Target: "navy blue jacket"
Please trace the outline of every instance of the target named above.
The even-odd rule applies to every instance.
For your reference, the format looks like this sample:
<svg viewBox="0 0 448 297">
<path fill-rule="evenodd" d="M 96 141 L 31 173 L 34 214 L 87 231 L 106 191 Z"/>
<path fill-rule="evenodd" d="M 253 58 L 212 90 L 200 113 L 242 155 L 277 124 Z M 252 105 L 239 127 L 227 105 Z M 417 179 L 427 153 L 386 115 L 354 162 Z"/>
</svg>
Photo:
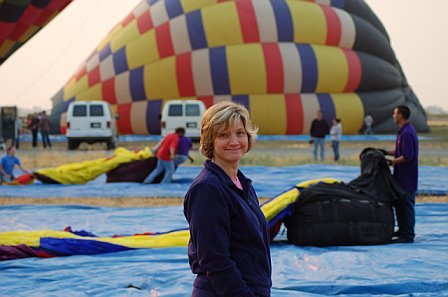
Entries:
<svg viewBox="0 0 448 297">
<path fill-rule="evenodd" d="M 214 292 L 215 296 L 270 296 L 271 278 L 271 265 L 269 241 L 269 228 L 266 220 L 260 209 L 258 199 L 249 179 L 248 179 L 238 170 L 238 177 L 243 187 L 244 191 L 237 188 L 228 175 L 218 166 L 209 160 L 207 160 L 202 171 L 192 184 L 185 197 L 184 206 L 184 213 L 190 228 L 190 239 L 188 247 L 188 254 L 190 266 L 193 273 L 198 275 L 193 286 L 202 290 Z"/>
</svg>

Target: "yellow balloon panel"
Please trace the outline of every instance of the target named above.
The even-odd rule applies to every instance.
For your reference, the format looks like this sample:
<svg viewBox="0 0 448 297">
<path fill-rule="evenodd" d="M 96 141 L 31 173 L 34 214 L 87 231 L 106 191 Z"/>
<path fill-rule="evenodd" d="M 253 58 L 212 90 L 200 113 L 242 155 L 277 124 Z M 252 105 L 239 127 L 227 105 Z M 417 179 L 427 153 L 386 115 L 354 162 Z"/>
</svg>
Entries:
<svg viewBox="0 0 448 297">
<path fill-rule="evenodd" d="M 358 132 L 363 126 L 364 112 L 364 108 L 361 99 L 357 94 L 353 93 L 347 93 L 343 94 L 333 94 L 332 96 L 336 114 L 336 116 L 342 120 L 343 132 L 345 134 L 354 134 Z"/>
<path fill-rule="evenodd" d="M 286 130 L 286 110 L 285 103 L 283 95 L 251 95 L 250 98 L 250 109 L 251 117 L 255 125 L 259 127 L 260 133 L 267 134 L 285 134 Z"/>
<path fill-rule="evenodd" d="M 232 46 L 227 48 L 228 69 L 229 73 L 231 92 L 234 94 L 263 94 L 267 92 L 266 83 L 266 70 L 264 62 L 263 50 L 259 44 L 250 44 L 245 46 Z"/>
</svg>

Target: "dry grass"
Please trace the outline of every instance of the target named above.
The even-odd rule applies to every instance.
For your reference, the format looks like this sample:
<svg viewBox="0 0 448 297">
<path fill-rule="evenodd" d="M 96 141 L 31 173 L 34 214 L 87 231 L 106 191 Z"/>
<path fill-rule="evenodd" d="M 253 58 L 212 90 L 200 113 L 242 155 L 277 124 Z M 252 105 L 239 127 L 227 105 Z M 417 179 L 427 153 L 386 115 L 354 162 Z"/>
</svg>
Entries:
<svg viewBox="0 0 448 297">
<path fill-rule="evenodd" d="M 106 197 L 95 197 L 59 198 L 16 198 L 12 197 L 4 198 L 0 198 L 0 206 L 11 205 L 33 204 L 46 205 L 83 205 L 107 207 L 151 207 L 174 206 L 181 206 L 183 203 L 183 198 L 177 197 L 128 197 L 124 198 Z M 448 203 L 448 196 L 419 196 L 415 199 L 417 203 Z M 260 198 L 260 204 L 266 201 L 270 198 Z"/>
<path fill-rule="evenodd" d="M 32 169 L 55 167 L 66 164 L 112 156 L 113 151 L 106 151 L 104 144 L 90 145 L 82 144 L 79 150 L 73 151 L 68 151 L 65 143 L 54 143 L 52 150 L 32 149 L 29 143 L 23 143 L 18 153 L 25 168 Z M 242 160 L 241 165 L 280 166 L 288 166 L 314 163 L 312 156 L 312 147 L 305 141 L 296 142 L 288 141 L 258 141 L 251 152 Z M 99 197 L 92 198 L 86 197 L 84 198 L 0 198 L 0 205 L 21 204 L 83 204 L 107 206 L 132 207 L 181 205 L 181 198 L 140 198 L 136 197 L 122 198 Z M 427 134 L 421 134 L 431 139 L 420 141 L 420 147 L 419 164 L 431 166 L 448 166 L 448 122 L 445 118 L 440 124 L 431 126 L 431 132 Z M 362 141 L 358 142 L 341 142 L 341 159 L 337 165 L 359 166 L 359 153 L 366 147 L 373 147 L 391 149 L 395 145 L 394 141 Z M 154 146 L 157 142 L 128 142 L 120 144 L 131 150 Z M 192 164 L 187 162 L 184 166 L 201 166 L 206 159 L 196 150 L 190 153 L 195 160 Z M 418 202 L 448 202 L 447 196 L 418 197 Z M 319 164 L 336 164 L 331 160 L 332 154 L 329 142 L 327 142 L 327 159 Z"/>
</svg>

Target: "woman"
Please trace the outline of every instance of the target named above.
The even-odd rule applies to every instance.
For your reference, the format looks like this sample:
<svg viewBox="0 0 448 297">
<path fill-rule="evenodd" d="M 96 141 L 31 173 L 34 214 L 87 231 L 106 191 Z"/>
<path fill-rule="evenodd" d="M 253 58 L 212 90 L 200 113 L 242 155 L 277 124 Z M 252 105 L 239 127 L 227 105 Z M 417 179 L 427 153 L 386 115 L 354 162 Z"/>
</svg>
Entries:
<svg viewBox="0 0 448 297">
<path fill-rule="evenodd" d="M 340 159 L 339 148 L 339 144 L 342 138 L 342 129 L 341 120 L 337 118 L 336 118 L 334 119 L 333 120 L 333 124 L 330 130 L 330 135 L 332 143 L 332 146 L 334 154 L 334 160 L 337 161 Z"/>
<path fill-rule="evenodd" d="M 221 102 L 209 108 L 205 113 L 202 121 L 200 146 L 201 152 L 207 159 L 203 169 L 193 182 L 185 197 L 184 206 L 184 213 L 190 227 L 190 240 L 188 248 L 189 261 L 192 272 L 197 275 L 191 296 L 270 296 L 271 278 L 271 266 L 269 242 L 269 229 L 265 218 L 259 207 L 258 200 L 250 179 L 246 178 L 238 168 L 240 159 L 252 148 L 257 129 L 253 128 L 246 107 L 230 102 Z"/>
</svg>

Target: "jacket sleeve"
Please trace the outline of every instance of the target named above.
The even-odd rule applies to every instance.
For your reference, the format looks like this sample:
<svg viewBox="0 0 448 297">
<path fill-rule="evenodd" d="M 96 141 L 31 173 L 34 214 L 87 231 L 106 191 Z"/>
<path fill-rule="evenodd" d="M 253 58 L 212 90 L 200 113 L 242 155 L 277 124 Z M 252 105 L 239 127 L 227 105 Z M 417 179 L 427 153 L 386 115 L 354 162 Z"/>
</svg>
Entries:
<svg viewBox="0 0 448 297">
<path fill-rule="evenodd" d="M 310 127 L 310 136 L 313 137 L 314 137 L 315 127 L 315 120 L 313 120 Z"/>
<path fill-rule="evenodd" d="M 195 246 L 200 267 L 206 271 L 206 274 L 218 296 L 256 296 L 243 280 L 240 272 L 234 260 L 230 258 L 230 240 L 231 236 L 230 217 L 230 207 L 229 202 L 224 195 L 217 187 L 207 183 L 200 183 L 191 188 L 186 198 L 186 207 L 185 212 L 190 228 L 191 241 Z"/>
</svg>

